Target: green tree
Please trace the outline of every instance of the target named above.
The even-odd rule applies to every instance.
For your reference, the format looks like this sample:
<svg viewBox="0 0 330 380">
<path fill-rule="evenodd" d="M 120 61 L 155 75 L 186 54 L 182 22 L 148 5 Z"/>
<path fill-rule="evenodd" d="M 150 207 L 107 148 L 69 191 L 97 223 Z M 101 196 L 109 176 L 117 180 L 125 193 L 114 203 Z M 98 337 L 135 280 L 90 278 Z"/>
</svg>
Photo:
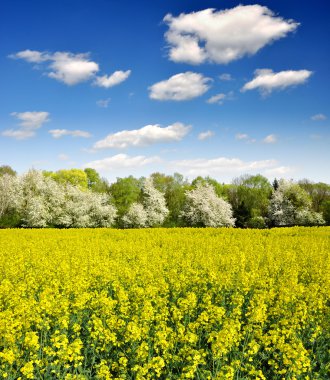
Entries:
<svg viewBox="0 0 330 380">
<path fill-rule="evenodd" d="M 109 191 L 112 197 L 114 205 L 116 206 L 118 212 L 118 216 L 117 221 L 118 226 L 122 227 L 121 221 L 124 214 L 126 214 L 130 206 L 134 203 L 139 201 L 141 197 L 142 180 L 134 178 L 133 175 L 125 178 L 117 178 L 116 182 L 111 184 L 109 187 Z"/>
<path fill-rule="evenodd" d="M 16 171 L 15 171 L 8 165 L 3 165 L 1 166 L 0 167 L 0 176 L 4 176 L 2 175 L 8 174 L 14 176 L 17 174 Z"/>
<path fill-rule="evenodd" d="M 321 209 L 326 225 L 330 226 L 330 200 L 326 200 L 322 205 L 322 209 Z"/>
<path fill-rule="evenodd" d="M 321 182 L 317 183 L 315 183 L 306 179 L 304 179 L 298 182 L 299 186 L 307 192 L 311 198 L 312 202 L 312 207 L 314 211 L 319 212 L 321 211 L 323 207 L 323 203 L 330 201 L 330 185 Z"/>
<path fill-rule="evenodd" d="M 84 171 L 86 173 L 87 177 L 87 185 L 89 189 L 95 192 L 104 193 L 108 191 L 109 186 L 108 182 L 105 178 L 101 178 L 99 174 L 95 169 L 91 168 L 85 168 Z"/>
<path fill-rule="evenodd" d="M 235 225 L 242 227 L 247 227 L 249 223 L 249 219 L 261 216 L 262 217 L 266 217 L 268 213 L 268 207 L 273 188 L 267 178 L 259 174 L 257 175 L 243 175 L 233 180 L 232 186 L 229 190 L 229 200 L 232 205 L 235 217 L 237 221 Z"/>
<path fill-rule="evenodd" d="M 87 189 L 88 187 L 88 178 L 86 172 L 80 169 L 63 169 L 56 172 L 51 172 L 45 171 L 43 172 L 44 176 L 49 177 L 50 177 L 60 184 L 70 184 L 74 186 L 78 186 L 81 189 Z"/>
<path fill-rule="evenodd" d="M 183 175 L 176 173 L 172 175 L 166 175 L 162 173 L 152 173 L 151 178 L 153 179 L 153 183 L 156 189 L 164 193 L 166 203 L 169 213 L 165 221 L 164 225 L 168 227 L 178 226 L 182 224 L 182 221 L 180 217 L 180 214 L 183 208 L 185 201 L 185 191 L 190 189 L 189 183 L 184 179 Z"/>
</svg>

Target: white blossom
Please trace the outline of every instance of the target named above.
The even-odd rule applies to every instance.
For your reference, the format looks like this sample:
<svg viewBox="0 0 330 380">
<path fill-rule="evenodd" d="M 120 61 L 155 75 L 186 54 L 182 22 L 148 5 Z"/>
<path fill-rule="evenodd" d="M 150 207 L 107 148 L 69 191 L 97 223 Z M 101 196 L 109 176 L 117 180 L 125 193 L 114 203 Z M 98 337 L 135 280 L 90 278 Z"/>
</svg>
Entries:
<svg viewBox="0 0 330 380">
<path fill-rule="evenodd" d="M 12 210 L 17 209 L 21 201 L 21 197 L 22 193 L 19 179 L 15 176 L 7 174 L 3 174 L 5 175 L 0 176 L 0 218 L 7 212 Z"/>
<path fill-rule="evenodd" d="M 64 185 L 58 183 L 49 177 L 45 177 L 40 171 L 32 170 L 22 176 L 17 178 L 6 178 L 9 176 L 2 176 L 0 179 L 0 198 L 1 202 L 0 211 L 0 217 L 11 207 L 18 213 L 22 225 L 26 227 L 107 227 L 113 226 L 116 216 L 116 208 L 109 201 L 109 197 L 105 194 L 94 193 L 88 190 L 84 191 L 77 187 L 70 185 Z"/>
<path fill-rule="evenodd" d="M 142 228 L 147 226 L 147 214 L 142 204 L 135 202 L 129 207 L 129 208 L 127 212 L 122 219 L 124 226 L 130 228 Z"/>
<path fill-rule="evenodd" d="M 311 206 L 311 201 L 307 193 L 295 183 L 283 179 L 279 181 L 279 187 L 273 193 L 270 202 L 268 211 L 269 215 L 269 218 L 275 226 L 283 226 L 304 225 L 308 226 L 313 225 L 320 225 L 325 223 L 320 213 L 312 211 Z"/>
<path fill-rule="evenodd" d="M 231 205 L 223 199 L 217 196 L 212 185 L 198 183 L 195 189 L 186 192 L 186 203 L 183 211 L 180 216 L 190 225 L 195 226 L 215 227 L 228 226 L 234 226 L 235 218 L 234 220 Z"/>
<path fill-rule="evenodd" d="M 166 201 L 164 195 L 154 187 L 152 178 L 147 178 L 144 183 L 142 191 L 143 197 L 143 204 L 147 217 L 147 226 L 151 227 L 160 225 L 163 223 L 169 212 L 169 211 L 166 205 Z"/>
</svg>

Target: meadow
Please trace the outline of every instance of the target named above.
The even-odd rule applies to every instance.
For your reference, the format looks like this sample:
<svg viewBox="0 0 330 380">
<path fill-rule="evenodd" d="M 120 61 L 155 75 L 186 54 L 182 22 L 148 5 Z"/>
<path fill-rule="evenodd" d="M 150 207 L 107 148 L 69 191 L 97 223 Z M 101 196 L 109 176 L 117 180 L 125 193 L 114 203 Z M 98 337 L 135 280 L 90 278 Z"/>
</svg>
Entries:
<svg viewBox="0 0 330 380">
<path fill-rule="evenodd" d="M 330 227 L 293 227 L 267 230 L 243 230 L 230 228 L 202 229 L 187 228 L 126 230 L 102 229 L 57 230 L 53 229 L 0 230 L 0 378 L 13 380 L 22 379 L 219 379 L 330 379 Z"/>
</svg>

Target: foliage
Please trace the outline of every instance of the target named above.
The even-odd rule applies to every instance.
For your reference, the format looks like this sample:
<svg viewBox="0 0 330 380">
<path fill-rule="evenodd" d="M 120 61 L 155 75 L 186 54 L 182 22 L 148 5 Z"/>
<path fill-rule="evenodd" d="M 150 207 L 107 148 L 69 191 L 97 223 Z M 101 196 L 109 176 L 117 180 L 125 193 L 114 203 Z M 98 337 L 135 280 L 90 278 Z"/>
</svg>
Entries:
<svg viewBox="0 0 330 380">
<path fill-rule="evenodd" d="M 229 192 L 229 200 L 233 207 L 234 214 L 236 219 L 236 227 L 246 227 L 252 223 L 248 221 L 252 218 L 259 216 L 266 217 L 268 211 L 269 199 L 272 193 L 272 187 L 267 178 L 259 174 L 257 175 L 243 175 L 233 180 L 233 185 Z"/>
<path fill-rule="evenodd" d="M 114 204 L 118 211 L 118 223 L 121 227 L 121 220 L 124 214 L 126 214 L 130 206 L 134 203 L 139 202 L 141 194 L 141 189 L 142 185 L 140 180 L 137 179 L 131 176 L 124 178 L 117 178 L 116 182 L 110 185 L 109 190 L 113 200 Z"/>
<path fill-rule="evenodd" d="M 21 379 L 105 380 L 110 379 L 206 379 L 298 379 L 328 379 L 330 356 L 330 268 L 329 251 L 330 231 L 329 227 L 313 228 L 294 227 L 285 229 L 259 230 L 217 229 L 177 229 L 111 230 L 107 229 L 53 230 L 0 230 L 0 378 L 12 380 Z"/>
<path fill-rule="evenodd" d="M 256 217 L 252 217 L 247 223 L 247 226 L 248 228 L 252 228 L 263 229 L 267 227 L 267 224 L 265 218 L 261 216 L 254 216 Z"/>
<path fill-rule="evenodd" d="M 186 202 L 185 207 L 181 215 L 188 225 L 193 226 L 215 227 L 226 226 L 233 226 L 235 221 L 232 214 L 231 205 L 221 198 L 217 196 L 212 186 L 206 183 L 206 185 L 200 182 L 196 184 L 196 188 L 186 192 Z"/>
<path fill-rule="evenodd" d="M 0 168 L 0 177 L 6 174 L 8 174 L 14 176 L 17 174 L 16 171 L 15 171 L 8 165 L 1 165 Z"/>
<path fill-rule="evenodd" d="M 88 177 L 86 172 L 80 169 L 63 169 L 56 172 L 50 172 L 44 171 L 44 175 L 51 178 L 57 182 L 65 185 L 69 184 L 74 186 L 78 186 L 82 189 L 87 189 L 88 187 Z"/>
<path fill-rule="evenodd" d="M 306 179 L 305 179 L 298 182 L 299 186 L 305 190 L 309 195 L 312 201 L 312 206 L 314 211 L 318 212 L 322 211 L 323 205 L 325 202 L 330 201 L 330 185 L 321 182 L 317 183 L 314 183 Z"/>
<path fill-rule="evenodd" d="M 233 215 L 235 219 L 235 226 L 241 228 L 246 228 L 248 225 L 250 221 L 251 217 L 251 210 L 248 208 L 243 200 L 233 211 Z"/>
<path fill-rule="evenodd" d="M 324 219 L 327 225 L 330 225 L 330 200 L 326 201 L 322 204 L 322 211 Z"/>
<path fill-rule="evenodd" d="M 163 193 L 166 201 L 166 205 L 169 211 L 169 213 L 165 221 L 165 226 L 181 226 L 180 214 L 183 209 L 184 204 L 185 200 L 185 191 L 189 189 L 190 186 L 187 180 L 179 173 L 175 173 L 171 176 L 160 173 L 153 173 L 151 177 L 153 181 L 155 188 Z"/>
<path fill-rule="evenodd" d="M 172 175 L 155 172 L 150 177 L 153 187 L 158 192 L 158 199 L 165 199 L 165 203 L 149 204 L 147 192 L 143 190 L 146 179 L 142 177 L 138 179 L 131 176 L 124 178 L 117 178 L 116 182 L 111 185 L 93 168 L 62 170 L 51 172 L 44 171 L 43 176 L 48 179 L 36 178 L 28 185 L 32 170 L 29 175 L 17 176 L 15 171 L 8 165 L 2 165 L 0 171 L 0 228 L 20 226 L 33 227 L 55 226 L 60 227 L 77 226 L 106 226 L 113 225 L 120 228 L 144 227 L 151 226 L 180 227 L 187 225 L 203 226 L 207 225 L 200 218 L 196 223 L 183 217 L 188 203 L 186 195 L 188 191 L 195 190 L 199 186 L 211 186 L 218 197 L 230 203 L 235 221 L 235 226 L 241 228 L 261 228 L 277 226 L 310 225 L 330 224 L 330 185 L 321 182 L 314 183 L 306 179 L 296 182 L 275 179 L 272 185 L 261 175 L 243 175 L 233 180 L 231 184 L 224 184 L 210 177 L 197 177 L 190 182 L 177 172 Z M 102 194 L 99 198 L 91 196 L 93 194 Z M 23 189 L 22 178 L 27 178 Z M 16 181 L 7 176 L 18 177 Z M 116 214 L 115 223 L 111 221 Z M 117 213 L 112 206 L 112 202 L 117 210 Z"/>
</svg>

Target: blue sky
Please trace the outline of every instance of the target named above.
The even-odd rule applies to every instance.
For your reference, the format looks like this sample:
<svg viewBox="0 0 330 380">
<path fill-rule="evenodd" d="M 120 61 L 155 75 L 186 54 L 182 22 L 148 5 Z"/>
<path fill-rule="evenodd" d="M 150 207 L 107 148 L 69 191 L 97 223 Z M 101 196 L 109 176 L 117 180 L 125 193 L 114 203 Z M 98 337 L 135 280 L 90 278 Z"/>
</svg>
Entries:
<svg viewBox="0 0 330 380">
<path fill-rule="evenodd" d="M 225 183 L 244 173 L 260 173 L 271 179 L 280 177 L 330 182 L 329 159 L 330 127 L 329 90 L 330 84 L 329 66 L 330 59 L 328 14 L 330 7 L 324 0 L 308 1 L 190 1 L 158 0 L 150 1 L 68 0 L 28 1 L 2 0 L 0 11 L 0 165 L 8 164 L 21 173 L 32 167 L 44 170 L 92 166 L 112 182 L 117 177 L 147 175 L 155 171 L 168 173 L 179 172 L 191 178 L 200 175 L 209 175 Z"/>
</svg>

